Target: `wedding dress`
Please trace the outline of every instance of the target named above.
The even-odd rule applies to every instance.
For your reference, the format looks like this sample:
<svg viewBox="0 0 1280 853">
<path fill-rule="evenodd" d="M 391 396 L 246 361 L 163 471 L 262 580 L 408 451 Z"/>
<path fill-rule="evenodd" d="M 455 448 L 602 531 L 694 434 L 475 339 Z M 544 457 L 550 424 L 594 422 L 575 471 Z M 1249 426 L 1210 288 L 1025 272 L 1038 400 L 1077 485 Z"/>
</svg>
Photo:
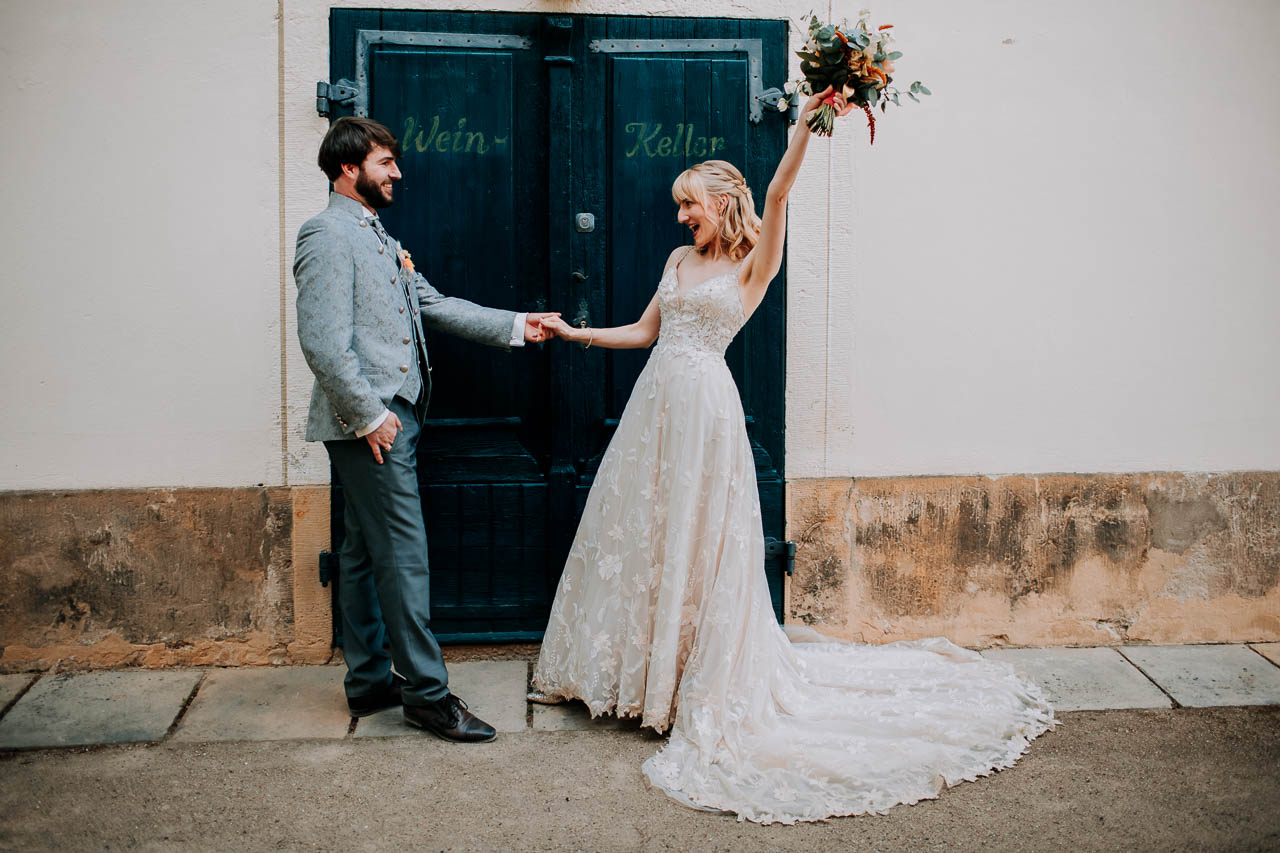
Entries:
<svg viewBox="0 0 1280 853">
<path fill-rule="evenodd" d="M 942 787 L 1011 766 L 1034 738 L 1053 724 L 1053 712 L 1036 686 L 1015 676 L 1011 668 L 938 638 L 876 646 L 831 642 L 792 644 L 774 618 L 764 571 L 764 542 L 753 458 L 738 390 L 723 355 L 745 320 L 736 268 L 681 292 L 674 264 L 658 285 L 661 334 L 637 382 L 597 473 L 556 594 L 532 686 L 546 700 L 581 699 L 594 717 L 610 711 L 671 735 L 666 746 L 642 765 L 649 782 L 693 808 L 729 811 L 752 821 L 789 823 L 871 812 L 936 796 Z"/>
</svg>

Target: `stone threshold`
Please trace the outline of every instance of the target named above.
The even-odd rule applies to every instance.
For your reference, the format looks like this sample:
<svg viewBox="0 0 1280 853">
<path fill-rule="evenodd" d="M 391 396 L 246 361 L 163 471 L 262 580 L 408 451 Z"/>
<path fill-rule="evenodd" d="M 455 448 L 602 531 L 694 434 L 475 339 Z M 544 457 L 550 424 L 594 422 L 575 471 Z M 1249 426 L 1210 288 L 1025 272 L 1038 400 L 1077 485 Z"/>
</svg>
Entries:
<svg viewBox="0 0 1280 853">
<path fill-rule="evenodd" d="M 343 667 L 333 665 L 215 669 L 124 670 L 0 676 L 0 750 L 95 746 L 132 743 L 300 740 L 424 735 L 404 724 L 398 708 L 357 720 L 348 716 L 342 687 Z M 1058 712 L 1280 705 L 1280 643 L 1257 644 L 1000 649 L 982 651 L 984 657 L 1005 662 L 1041 686 Z M 451 689 L 501 733 L 638 729 L 638 723 L 609 717 L 592 720 L 580 702 L 555 707 L 530 704 L 525 698 L 532 662 L 524 660 L 471 660 L 450 664 Z"/>
</svg>

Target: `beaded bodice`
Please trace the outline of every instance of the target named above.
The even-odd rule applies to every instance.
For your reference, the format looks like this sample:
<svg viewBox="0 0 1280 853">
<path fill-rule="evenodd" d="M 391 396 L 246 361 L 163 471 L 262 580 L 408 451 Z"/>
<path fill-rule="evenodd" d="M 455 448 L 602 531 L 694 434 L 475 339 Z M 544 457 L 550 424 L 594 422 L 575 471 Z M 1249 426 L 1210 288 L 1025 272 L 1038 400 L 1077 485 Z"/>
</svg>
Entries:
<svg viewBox="0 0 1280 853">
<path fill-rule="evenodd" d="M 699 351 L 723 356 L 727 348 L 746 321 L 738 281 L 739 265 L 729 271 L 713 276 L 681 293 L 676 268 L 673 264 L 663 276 L 658 289 L 658 302 L 661 315 L 661 327 L 657 348 L 666 351 Z"/>
</svg>

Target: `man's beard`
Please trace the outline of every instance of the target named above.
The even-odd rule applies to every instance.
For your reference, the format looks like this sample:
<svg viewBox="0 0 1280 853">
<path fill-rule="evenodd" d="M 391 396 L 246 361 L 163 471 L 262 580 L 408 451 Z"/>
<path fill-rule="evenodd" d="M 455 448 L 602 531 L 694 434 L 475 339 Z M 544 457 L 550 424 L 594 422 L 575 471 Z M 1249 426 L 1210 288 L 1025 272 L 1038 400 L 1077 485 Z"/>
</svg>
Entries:
<svg viewBox="0 0 1280 853">
<path fill-rule="evenodd" d="M 369 208 L 376 210 L 389 207 L 393 202 L 385 196 L 381 187 L 378 183 L 370 179 L 362 169 L 356 180 L 355 189 Z"/>
</svg>

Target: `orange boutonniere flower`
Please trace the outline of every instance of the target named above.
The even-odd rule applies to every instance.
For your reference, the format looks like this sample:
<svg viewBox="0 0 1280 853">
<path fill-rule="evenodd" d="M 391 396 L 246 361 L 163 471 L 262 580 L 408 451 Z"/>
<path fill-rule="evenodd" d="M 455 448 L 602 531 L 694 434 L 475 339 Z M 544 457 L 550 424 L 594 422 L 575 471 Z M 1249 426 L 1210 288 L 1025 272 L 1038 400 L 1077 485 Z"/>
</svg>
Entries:
<svg viewBox="0 0 1280 853">
<path fill-rule="evenodd" d="M 413 274 L 416 272 L 409 252 L 404 249 L 400 249 L 399 256 L 401 265 L 408 273 Z"/>
</svg>

